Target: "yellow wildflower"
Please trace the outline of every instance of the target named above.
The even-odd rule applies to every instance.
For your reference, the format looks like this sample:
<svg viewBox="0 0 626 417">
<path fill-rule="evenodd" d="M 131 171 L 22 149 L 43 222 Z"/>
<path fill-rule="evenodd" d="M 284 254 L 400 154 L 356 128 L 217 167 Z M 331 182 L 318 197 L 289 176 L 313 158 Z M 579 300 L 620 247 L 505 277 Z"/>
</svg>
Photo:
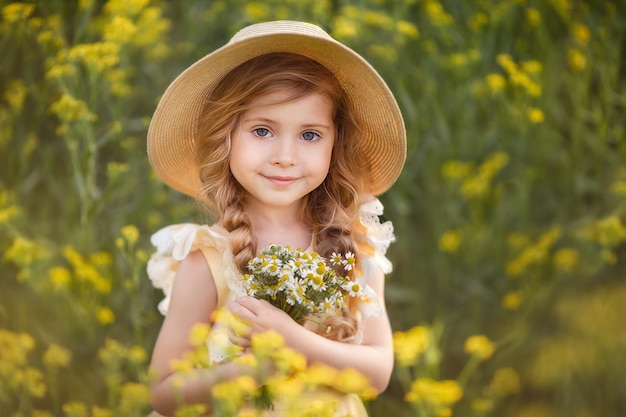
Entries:
<svg viewBox="0 0 626 417">
<path fill-rule="evenodd" d="M 139 231 L 136 226 L 132 225 L 128 225 L 121 228 L 121 233 L 122 235 L 130 245 L 132 245 L 137 242 L 137 241 L 139 237 Z"/>
<path fill-rule="evenodd" d="M 487 14 L 483 12 L 477 12 L 470 16 L 468 20 L 468 24 L 469 28 L 473 31 L 478 31 L 484 27 L 489 23 L 489 18 Z"/>
<path fill-rule="evenodd" d="M 252 20 L 256 21 L 265 20 L 269 13 L 269 9 L 267 5 L 260 2 L 248 2 L 245 7 L 244 10 L 247 16 L 249 16 Z"/>
<path fill-rule="evenodd" d="M 273 330 L 270 330 L 263 333 L 256 333 L 252 335 L 251 344 L 253 352 L 260 357 L 270 357 L 273 352 L 280 348 L 284 346 L 284 340 L 282 336 L 277 332 Z"/>
<path fill-rule="evenodd" d="M 19 207 L 14 205 L 11 205 L 11 206 L 0 208 L 0 224 L 4 224 L 6 223 L 15 217 L 19 216 L 21 213 L 21 211 Z"/>
<path fill-rule="evenodd" d="M 112 414 L 111 410 L 94 406 L 92 406 L 91 415 L 91 417 L 113 417 Z"/>
<path fill-rule="evenodd" d="M 506 79 L 501 74 L 493 73 L 487 75 L 486 80 L 487 86 L 489 90 L 492 94 L 496 94 L 500 92 L 505 88 L 506 84 Z"/>
<path fill-rule="evenodd" d="M 457 381 L 451 380 L 436 381 L 428 378 L 418 378 L 414 380 L 410 389 L 405 396 L 405 401 L 412 403 L 426 403 L 445 408 L 459 401 L 463 395 L 463 391 Z"/>
<path fill-rule="evenodd" d="M 131 363 L 137 364 L 139 365 L 145 363 L 148 357 L 147 353 L 143 347 L 139 345 L 134 345 L 129 349 L 127 353 L 128 359 Z"/>
<path fill-rule="evenodd" d="M 493 344 L 486 336 L 482 335 L 474 335 L 467 338 L 465 342 L 464 347 L 465 352 L 471 355 L 479 358 L 483 360 L 489 359 L 494 353 L 494 348 Z"/>
<path fill-rule="evenodd" d="M 127 415 L 127 416 L 139 414 L 143 410 L 150 404 L 151 398 L 151 392 L 149 388 L 143 384 L 132 382 L 126 382 L 121 387 L 120 393 L 119 408 L 121 415 Z"/>
<path fill-rule="evenodd" d="M 106 325 L 113 323 L 115 320 L 115 314 L 110 308 L 101 306 L 102 307 L 98 307 L 96 315 L 97 319 L 101 324 Z"/>
<path fill-rule="evenodd" d="M 92 122 L 96 120 L 97 116 L 90 111 L 86 103 L 79 99 L 74 98 L 69 93 L 64 93 L 61 98 L 51 104 L 50 111 L 54 114 L 63 122 L 81 121 Z"/>
<path fill-rule="evenodd" d="M 579 72 L 584 70 L 586 66 L 586 58 L 583 52 L 579 50 L 574 48 L 570 48 L 567 54 L 568 62 L 571 69 L 576 72 Z"/>
<path fill-rule="evenodd" d="M 530 121 L 534 124 L 537 124 L 543 122 L 545 117 L 544 114 L 541 109 L 539 109 L 534 107 L 529 109 L 528 113 L 528 117 Z"/>
<path fill-rule="evenodd" d="M 414 364 L 419 355 L 425 352 L 429 345 L 431 340 L 430 330 L 424 326 L 415 326 L 406 332 L 394 331 L 393 338 L 394 352 L 398 366 L 409 366 Z"/>
<path fill-rule="evenodd" d="M 44 382 L 44 378 L 43 373 L 38 368 L 28 367 L 23 370 L 22 377 L 22 387 L 25 392 L 30 396 L 34 398 L 43 398 L 46 393 L 46 386 Z"/>
<path fill-rule="evenodd" d="M 9 83 L 3 96 L 13 111 L 18 112 L 22 109 L 25 98 L 27 93 L 25 83 L 20 79 L 15 79 Z"/>
<path fill-rule="evenodd" d="M 441 174 L 444 179 L 451 180 L 456 180 L 466 178 L 471 172 L 474 164 L 456 160 L 452 160 L 444 163 L 441 169 Z"/>
<path fill-rule="evenodd" d="M 25 21 L 33 12 L 36 6 L 33 4 L 22 2 L 15 2 L 2 7 L 2 14 L 3 20 L 8 23 L 12 23 Z"/>
<path fill-rule="evenodd" d="M 525 18 L 531 27 L 532 26 L 536 27 L 540 25 L 542 19 L 541 14 L 537 9 L 530 7 L 525 10 Z"/>
<path fill-rule="evenodd" d="M 121 15 L 116 15 L 108 22 L 103 31 L 103 37 L 104 41 L 113 43 L 124 44 L 130 42 L 138 31 L 137 27 L 132 20 L 125 16 Z"/>
<path fill-rule="evenodd" d="M 514 394 L 520 391 L 520 378 L 518 373 L 512 368 L 508 367 L 499 369 L 496 371 L 488 387 L 488 391 L 495 396 L 500 397 L 510 394 Z"/>
<path fill-rule="evenodd" d="M 55 290 L 59 290 L 68 286 L 71 278 L 71 274 L 66 268 L 62 267 L 54 267 L 49 270 L 49 280 Z"/>
<path fill-rule="evenodd" d="M 438 247 L 440 251 L 450 253 L 456 253 L 459 249 L 462 243 L 462 236 L 460 231 L 456 230 L 452 230 L 444 233 L 440 236 L 438 243 Z"/>
<path fill-rule="evenodd" d="M 189 341 L 192 346 L 196 347 L 203 346 L 206 342 L 208 338 L 211 329 L 209 325 L 205 323 L 197 323 L 190 329 Z"/>
<path fill-rule="evenodd" d="M 426 13 L 429 19 L 434 26 L 446 26 L 451 24 L 455 20 L 452 16 L 445 11 L 442 5 L 439 1 L 435 0 L 427 0 L 425 5 Z"/>
<path fill-rule="evenodd" d="M 572 31 L 573 35 L 577 42 L 584 46 L 588 44 L 590 39 L 591 34 L 588 26 L 579 23 L 575 23 L 572 27 Z"/>
<path fill-rule="evenodd" d="M 23 237 L 19 236 L 14 239 L 12 244 L 4 253 L 4 260 L 11 261 L 20 266 L 27 266 L 32 264 L 49 256 L 50 254 L 46 247 L 36 241 L 27 239 Z"/>
<path fill-rule="evenodd" d="M 501 302 L 502 308 L 509 310 L 517 310 L 521 305 L 523 301 L 523 297 L 520 291 L 512 291 L 505 294 Z"/>
<path fill-rule="evenodd" d="M 472 400 L 471 405 L 472 409 L 477 412 L 477 414 L 483 415 L 493 410 L 494 406 L 494 402 L 492 399 L 484 398 L 476 398 Z"/>
<path fill-rule="evenodd" d="M 411 22 L 403 20 L 396 21 L 396 28 L 398 32 L 412 39 L 419 39 L 420 34 L 418 28 Z"/>
<path fill-rule="evenodd" d="M 52 368 L 63 368 L 67 367 L 71 359 L 71 355 L 70 351 L 56 344 L 51 344 L 45 352 L 43 356 L 43 362 L 47 367 Z"/>
<path fill-rule="evenodd" d="M 89 415 L 87 407 L 84 403 L 76 401 L 72 401 L 61 406 L 66 417 L 89 417 Z"/>
<path fill-rule="evenodd" d="M 574 249 L 569 248 L 565 248 L 557 251 L 553 256 L 553 261 L 557 269 L 559 269 L 565 272 L 571 272 L 578 262 L 578 252 Z"/>
</svg>

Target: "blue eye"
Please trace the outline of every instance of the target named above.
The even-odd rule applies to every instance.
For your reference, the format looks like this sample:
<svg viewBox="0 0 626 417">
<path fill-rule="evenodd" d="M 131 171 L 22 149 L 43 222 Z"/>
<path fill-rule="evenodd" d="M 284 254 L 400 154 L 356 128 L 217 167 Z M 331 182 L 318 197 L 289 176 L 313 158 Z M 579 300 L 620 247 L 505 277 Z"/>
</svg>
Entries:
<svg viewBox="0 0 626 417">
<path fill-rule="evenodd" d="M 302 138 L 306 141 L 314 141 L 318 139 L 319 137 L 320 136 L 316 133 L 311 131 L 307 131 L 302 134 Z"/>
<path fill-rule="evenodd" d="M 261 138 L 263 138 L 268 137 L 270 133 L 269 129 L 260 127 L 262 128 L 257 128 L 253 130 L 253 133 L 257 136 Z"/>
</svg>

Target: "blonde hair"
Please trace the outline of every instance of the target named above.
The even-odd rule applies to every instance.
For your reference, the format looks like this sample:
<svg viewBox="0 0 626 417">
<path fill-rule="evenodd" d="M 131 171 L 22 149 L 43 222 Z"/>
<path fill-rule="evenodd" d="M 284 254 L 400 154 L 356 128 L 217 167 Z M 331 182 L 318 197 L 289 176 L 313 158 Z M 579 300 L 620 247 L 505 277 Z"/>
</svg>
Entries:
<svg viewBox="0 0 626 417">
<path fill-rule="evenodd" d="M 210 209 L 224 228 L 230 232 L 230 239 L 236 265 L 243 274 L 249 259 L 257 254 L 257 245 L 250 220 L 243 209 L 243 203 L 246 193 L 229 171 L 230 135 L 238 127 L 242 115 L 256 98 L 278 92 L 290 92 L 282 101 L 287 102 L 315 93 L 323 94 L 331 100 L 336 134 L 329 172 L 324 182 L 307 196 L 303 217 L 314 232 L 314 242 L 317 252 L 328 258 L 332 252 L 343 253 L 350 251 L 358 255 L 358 246 L 365 243 L 365 236 L 358 220 L 358 212 L 364 187 L 362 180 L 365 167 L 359 156 L 358 122 L 344 92 L 333 74 L 324 66 L 304 56 L 290 53 L 271 53 L 254 58 L 242 64 L 226 75 L 207 99 L 199 127 L 200 139 L 197 145 L 197 162 L 204 193 L 212 205 Z M 353 326 L 351 317 L 342 317 L 340 321 L 346 321 L 340 327 Z M 342 332 L 341 339 L 350 339 Z"/>
</svg>

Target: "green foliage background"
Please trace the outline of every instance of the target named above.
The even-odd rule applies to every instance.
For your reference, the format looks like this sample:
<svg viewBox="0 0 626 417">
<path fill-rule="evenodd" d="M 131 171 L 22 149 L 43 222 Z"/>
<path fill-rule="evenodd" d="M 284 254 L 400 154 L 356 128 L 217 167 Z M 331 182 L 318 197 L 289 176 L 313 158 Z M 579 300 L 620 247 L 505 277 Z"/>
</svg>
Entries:
<svg viewBox="0 0 626 417">
<path fill-rule="evenodd" d="M 389 390 L 369 404 L 371 415 L 550 416 L 622 416 L 626 411 L 626 339 L 621 318 L 626 316 L 625 255 L 626 153 L 626 10 L 620 1 L 564 0 L 251 1 L 55 0 L 18 3 L 0 0 L 0 93 L 0 415 L 19 416 L 145 415 L 146 361 L 161 321 L 156 309 L 161 294 L 153 290 L 144 272 L 151 233 L 169 223 L 208 221 L 195 204 L 165 187 L 152 174 L 145 153 L 146 128 L 161 93 L 176 75 L 197 59 L 220 46 L 244 25 L 273 18 L 313 21 L 367 58 L 382 73 L 399 100 L 408 130 L 407 166 L 395 187 L 381 197 L 399 238 L 388 252 L 396 268 L 388 280 L 387 301 L 393 327 L 402 332 L 420 324 L 437 337 L 431 355 L 415 362 L 410 375 L 399 365 Z M 439 410 L 405 398 L 413 379 L 461 380 L 464 397 Z M 495 354 L 467 372 L 466 337 L 485 334 L 495 345 Z M 520 384 L 508 390 L 494 376 L 501 369 L 512 369 Z"/>
</svg>

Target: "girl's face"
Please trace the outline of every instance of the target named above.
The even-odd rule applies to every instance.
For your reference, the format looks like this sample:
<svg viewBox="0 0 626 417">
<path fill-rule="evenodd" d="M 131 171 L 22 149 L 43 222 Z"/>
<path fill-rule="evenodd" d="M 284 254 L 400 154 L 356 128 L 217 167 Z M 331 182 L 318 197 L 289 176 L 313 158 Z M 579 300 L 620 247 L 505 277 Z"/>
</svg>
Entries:
<svg viewBox="0 0 626 417">
<path fill-rule="evenodd" d="M 248 192 L 249 198 L 246 203 L 257 205 L 259 209 L 267 208 L 300 207 L 304 197 L 323 182 L 328 173 L 336 131 L 332 116 L 333 111 L 331 102 L 326 96 L 315 93 L 296 100 L 277 104 L 285 93 L 274 93 L 255 99 L 250 109 L 243 113 L 239 126 L 231 137 L 232 141 L 230 160 L 230 169 L 237 182 Z"/>
</svg>

